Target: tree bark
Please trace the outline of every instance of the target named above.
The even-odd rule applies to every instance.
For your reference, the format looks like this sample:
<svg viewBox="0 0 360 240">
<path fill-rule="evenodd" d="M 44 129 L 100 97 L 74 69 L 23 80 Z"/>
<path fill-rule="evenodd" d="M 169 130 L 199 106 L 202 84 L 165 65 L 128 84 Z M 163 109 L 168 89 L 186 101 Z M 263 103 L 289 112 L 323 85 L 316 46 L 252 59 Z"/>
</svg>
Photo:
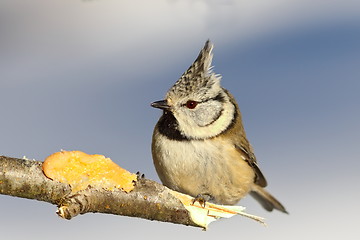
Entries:
<svg viewBox="0 0 360 240">
<path fill-rule="evenodd" d="M 46 177 L 42 171 L 42 162 L 32 160 L 13 158 L 4 156 L 0 156 L 0 194 L 9 195 L 22 198 L 35 199 L 57 205 L 58 209 L 56 214 L 66 219 L 70 219 L 80 214 L 84 214 L 90 212 L 104 213 L 134 217 L 193 226 L 198 227 L 203 227 L 192 221 L 188 211 L 183 205 L 180 200 L 173 196 L 169 189 L 158 183 L 144 178 L 139 178 L 134 189 L 128 193 L 118 189 L 111 191 L 89 187 L 85 190 L 72 194 L 70 185 L 51 180 Z"/>
</svg>

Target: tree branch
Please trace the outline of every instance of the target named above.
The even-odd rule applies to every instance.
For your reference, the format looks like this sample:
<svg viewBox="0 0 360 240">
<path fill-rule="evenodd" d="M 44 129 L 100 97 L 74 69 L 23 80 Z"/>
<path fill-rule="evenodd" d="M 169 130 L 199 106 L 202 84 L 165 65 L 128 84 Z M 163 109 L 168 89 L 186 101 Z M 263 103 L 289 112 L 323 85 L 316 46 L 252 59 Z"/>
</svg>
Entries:
<svg viewBox="0 0 360 240">
<path fill-rule="evenodd" d="M 204 227 L 194 222 L 191 217 L 190 214 L 178 198 L 174 197 L 171 190 L 156 182 L 143 178 L 138 180 L 134 189 L 128 193 L 118 189 L 111 191 L 89 187 L 85 190 L 76 193 L 72 193 L 71 188 L 68 184 L 61 183 L 47 178 L 42 171 L 42 162 L 37 161 L 0 156 L 0 194 L 10 195 L 17 197 L 33 199 L 50 203 L 58 206 L 57 214 L 62 218 L 70 219 L 80 214 L 91 212 L 105 213 L 143 218 L 151 220 L 155 220 L 199 227 Z"/>
</svg>

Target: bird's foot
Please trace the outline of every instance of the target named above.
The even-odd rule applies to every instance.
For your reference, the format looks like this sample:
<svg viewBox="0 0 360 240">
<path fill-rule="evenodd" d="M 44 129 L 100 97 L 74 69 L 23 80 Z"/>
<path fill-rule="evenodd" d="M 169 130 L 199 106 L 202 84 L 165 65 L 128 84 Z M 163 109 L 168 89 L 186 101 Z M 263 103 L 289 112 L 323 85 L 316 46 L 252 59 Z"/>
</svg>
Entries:
<svg viewBox="0 0 360 240">
<path fill-rule="evenodd" d="M 145 178 L 145 174 L 140 174 L 142 173 L 138 171 L 137 173 L 136 171 L 137 179 L 137 180 L 144 179 Z"/>
<path fill-rule="evenodd" d="M 205 208 L 206 202 L 214 200 L 214 197 L 211 195 L 206 193 L 204 194 L 199 194 L 193 199 L 192 204 L 193 205 L 194 205 L 196 201 L 197 202 L 204 208 Z"/>
</svg>

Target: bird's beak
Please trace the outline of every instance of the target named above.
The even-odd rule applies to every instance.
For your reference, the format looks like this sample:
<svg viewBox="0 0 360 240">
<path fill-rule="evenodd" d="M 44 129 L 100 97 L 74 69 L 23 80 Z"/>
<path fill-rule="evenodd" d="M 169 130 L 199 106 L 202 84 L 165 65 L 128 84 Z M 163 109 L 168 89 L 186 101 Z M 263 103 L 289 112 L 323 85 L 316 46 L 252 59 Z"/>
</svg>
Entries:
<svg viewBox="0 0 360 240">
<path fill-rule="evenodd" d="M 159 100 L 161 101 L 157 101 L 152 103 L 151 104 L 152 107 L 161 109 L 165 110 L 169 110 L 170 108 L 170 107 L 167 102 L 166 100 Z"/>
</svg>

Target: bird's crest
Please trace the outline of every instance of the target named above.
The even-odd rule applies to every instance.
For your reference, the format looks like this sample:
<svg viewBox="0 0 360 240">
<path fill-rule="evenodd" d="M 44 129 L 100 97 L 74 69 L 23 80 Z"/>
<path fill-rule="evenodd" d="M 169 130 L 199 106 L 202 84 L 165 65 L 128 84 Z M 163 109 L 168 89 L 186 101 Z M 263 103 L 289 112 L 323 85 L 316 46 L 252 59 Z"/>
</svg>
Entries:
<svg viewBox="0 0 360 240">
<path fill-rule="evenodd" d="M 201 94 L 205 96 L 209 89 L 213 88 L 215 85 L 220 87 L 220 75 L 216 75 L 212 70 L 212 66 L 211 66 L 213 54 L 212 55 L 213 44 L 208 40 L 203 48 L 200 52 L 197 58 L 194 62 L 188 69 L 180 78 L 170 89 L 167 94 L 167 98 L 172 98 L 173 95 L 178 96 L 176 97 L 188 96 L 193 93 Z"/>
</svg>

